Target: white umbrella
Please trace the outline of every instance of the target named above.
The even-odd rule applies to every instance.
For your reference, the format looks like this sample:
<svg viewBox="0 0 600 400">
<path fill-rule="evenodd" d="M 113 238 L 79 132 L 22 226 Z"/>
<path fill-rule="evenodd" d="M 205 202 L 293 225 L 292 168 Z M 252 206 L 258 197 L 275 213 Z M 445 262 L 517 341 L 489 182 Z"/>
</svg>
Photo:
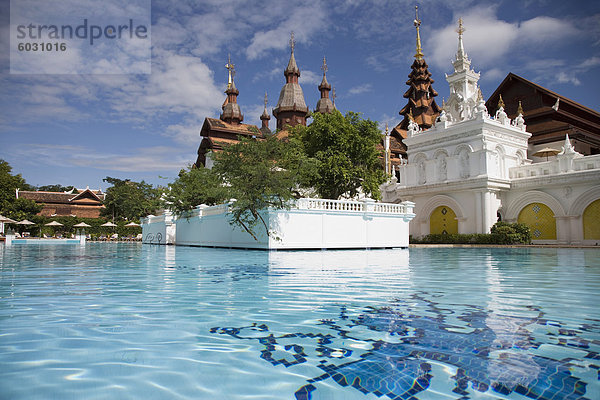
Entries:
<svg viewBox="0 0 600 400">
<path fill-rule="evenodd" d="M 19 225 L 34 225 L 36 224 L 30 221 L 25 219 L 25 220 L 20 221 L 15 224 Z"/>
<path fill-rule="evenodd" d="M 544 148 L 532 154 L 533 156 L 543 158 L 541 157 L 546 157 L 547 161 L 549 156 L 555 156 L 560 153 L 560 151 L 552 148 Z"/>
<path fill-rule="evenodd" d="M 3 223 L 15 223 L 18 221 L 15 221 L 7 217 L 5 217 L 1 215 L 0 216 L 0 222 Z"/>
<path fill-rule="evenodd" d="M 125 225 L 126 226 L 131 227 L 136 226 L 140 226 L 140 225 L 134 222 L 131 222 Z"/>
<path fill-rule="evenodd" d="M 52 221 L 52 222 L 45 224 L 45 226 L 62 226 L 64 225 L 56 221 Z"/>
<path fill-rule="evenodd" d="M 84 222 L 79 223 L 72 226 L 76 227 L 90 227 L 92 226 Z"/>
<path fill-rule="evenodd" d="M 117 225 L 111 222 L 107 222 L 107 223 L 101 225 L 101 226 L 110 227 L 116 227 Z"/>
</svg>

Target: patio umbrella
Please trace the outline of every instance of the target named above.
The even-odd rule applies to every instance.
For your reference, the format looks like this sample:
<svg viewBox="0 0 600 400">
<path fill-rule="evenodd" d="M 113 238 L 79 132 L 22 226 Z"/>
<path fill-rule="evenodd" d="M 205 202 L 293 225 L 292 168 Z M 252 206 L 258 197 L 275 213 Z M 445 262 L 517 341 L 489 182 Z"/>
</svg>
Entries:
<svg viewBox="0 0 600 400">
<path fill-rule="evenodd" d="M 546 157 L 547 161 L 549 156 L 555 156 L 560 153 L 560 150 L 558 150 L 551 148 L 544 148 L 540 150 L 533 154 L 533 156 L 538 157 Z"/>
<path fill-rule="evenodd" d="M 30 221 L 26 219 L 18 222 L 15 223 L 18 225 L 23 225 L 27 226 L 30 225 L 35 225 L 35 223 Z M 40 229 L 41 231 L 41 226 Z"/>
<path fill-rule="evenodd" d="M 126 226 L 131 227 L 136 226 L 140 226 L 140 225 L 134 222 L 131 222 L 125 225 Z"/>
<path fill-rule="evenodd" d="M 7 217 L 5 217 L 1 215 L 0 216 L 0 222 L 3 223 L 15 223 L 18 221 L 15 221 Z"/>
<path fill-rule="evenodd" d="M 72 226 L 76 227 L 90 227 L 92 226 L 84 222 L 79 223 Z"/>
<path fill-rule="evenodd" d="M 101 226 L 110 227 L 116 227 L 117 225 L 111 222 L 107 222 L 107 223 L 101 225 Z"/>
<path fill-rule="evenodd" d="M 45 224 L 45 226 L 62 226 L 64 225 L 56 221 L 52 221 L 52 222 Z"/>
</svg>

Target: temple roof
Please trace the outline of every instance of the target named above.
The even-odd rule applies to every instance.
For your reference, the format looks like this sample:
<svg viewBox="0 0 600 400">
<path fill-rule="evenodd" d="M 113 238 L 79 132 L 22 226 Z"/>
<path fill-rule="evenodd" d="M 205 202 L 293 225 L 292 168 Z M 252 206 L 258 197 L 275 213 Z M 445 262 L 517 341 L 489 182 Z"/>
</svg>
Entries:
<svg viewBox="0 0 600 400">
<path fill-rule="evenodd" d="M 277 119 L 278 128 L 282 130 L 285 125 L 293 126 L 299 123 L 305 125 L 306 119 L 309 115 L 309 110 L 306 105 L 302 89 L 298 82 L 300 71 L 297 66 L 294 54 L 295 43 L 292 31 L 290 40 L 291 52 L 290 59 L 287 67 L 284 72 L 286 79 L 286 83 L 281 90 L 278 102 L 276 106 L 273 110 L 273 114 Z M 283 113 L 287 114 L 286 116 L 280 115 Z"/>
<path fill-rule="evenodd" d="M 595 148 L 600 148 L 600 112 L 593 110 L 555 92 L 543 87 L 513 73 L 509 73 L 485 104 L 491 114 L 496 111 L 499 98 L 501 94 L 505 104 L 505 112 L 512 118 L 517 115 L 518 102 L 522 102 L 523 114 L 528 130 L 533 135 L 528 141 L 533 144 L 552 143 L 563 139 L 566 133 L 573 139 L 585 143 Z"/>
<path fill-rule="evenodd" d="M 234 139 L 238 135 L 246 136 L 250 137 L 255 136 L 261 136 L 260 130 L 255 125 L 239 123 L 240 124 L 234 124 L 215 118 L 206 118 L 201 129 L 200 135 L 204 137 L 213 137 L 220 133 L 227 134 L 228 138 L 232 133 Z"/>
<path fill-rule="evenodd" d="M 320 92 L 321 96 L 316 105 L 315 112 L 325 113 L 329 113 L 333 111 L 335 107 L 332 101 L 329 97 L 329 91 L 331 90 L 331 86 L 328 82 L 326 77 L 326 73 L 328 69 L 325 57 L 323 59 L 323 64 L 321 68 L 323 71 L 323 77 L 321 82 L 318 88 Z"/>
<path fill-rule="evenodd" d="M 19 191 L 17 196 L 32 200 L 38 203 L 66 204 L 70 203 L 83 204 L 92 204 L 97 205 L 102 203 L 104 197 L 103 193 L 100 195 L 89 189 L 87 189 L 79 193 L 54 192 L 42 191 Z"/>
</svg>

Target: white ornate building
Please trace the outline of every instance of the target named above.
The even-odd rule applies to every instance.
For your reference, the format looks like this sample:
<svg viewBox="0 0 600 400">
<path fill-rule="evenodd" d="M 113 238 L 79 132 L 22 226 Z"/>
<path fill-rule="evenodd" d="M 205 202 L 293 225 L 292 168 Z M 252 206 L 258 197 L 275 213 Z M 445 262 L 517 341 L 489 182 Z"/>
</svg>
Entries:
<svg viewBox="0 0 600 400">
<path fill-rule="evenodd" d="M 583 156 L 574 150 L 567 136 L 561 153 L 547 161 L 534 163 L 528 158 L 528 134 L 521 112 L 513 121 L 508 117 L 500 102 L 498 111 L 493 116 L 488 114 L 478 83 L 479 74 L 471 69 L 471 63 L 464 49 L 462 37 L 463 29 L 459 24 L 458 49 L 453 65 L 455 72 L 446 76 L 451 94 L 433 127 L 424 131 L 415 123 L 409 124 L 406 140 L 408 159 L 400 165 L 392 181 L 382 186 L 383 200 L 387 202 L 413 201 L 416 215 L 410 224 L 410 234 L 417 237 L 432 233 L 488 233 L 495 222 L 499 219 L 509 222 L 523 222 L 531 228 L 534 243 L 600 244 L 600 155 Z"/>
</svg>

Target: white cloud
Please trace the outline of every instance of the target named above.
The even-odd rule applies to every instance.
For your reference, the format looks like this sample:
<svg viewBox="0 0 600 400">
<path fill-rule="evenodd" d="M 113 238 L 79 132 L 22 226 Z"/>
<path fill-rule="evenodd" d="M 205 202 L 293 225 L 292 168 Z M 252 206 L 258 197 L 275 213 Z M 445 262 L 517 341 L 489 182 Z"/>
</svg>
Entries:
<svg viewBox="0 0 600 400">
<path fill-rule="evenodd" d="M 585 60 L 580 64 L 579 63 L 579 67 L 586 70 L 600 66 L 600 57 L 594 56 Z"/>
<path fill-rule="evenodd" d="M 497 18 L 495 7 L 477 7 L 462 16 L 466 30 L 463 36 L 465 49 L 473 61 L 478 66 L 490 66 L 502 62 L 509 62 L 517 54 L 523 53 L 524 49 L 531 49 L 541 44 L 548 45 L 568 40 L 579 32 L 570 22 L 550 17 L 538 17 L 518 23 L 510 23 Z M 449 25 L 433 32 L 426 42 L 426 48 L 431 50 L 431 54 L 426 57 L 431 63 L 447 69 L 456 52 L 457 46 L 456 22 Z"/>
<path fill-rule="evenodd" d="M 576 76 L 567 74 L 566 72 L 562 71 L 557 74 L 556 78 L 559 83 L 571 83 L 577 86 L 581 85 L 581 82 Z"/>
<path fill-rule="evenodd" d="M 358 95 L 372 90 L 372 85 L 368 83 L 367 84 L 363 84 L 358 86 L 356 86 L 348 90 L 348 94 L 352 96 L 354 95 Z"/>
<path fill-rule="evenodd" d="M 41 144 L 28 144 L 26 149 L 14 149 L 13 156 L 29 159 L 41 166 L 80 167 L 86 167 L 110 171 L 132 172 L 149 171 L 157 172 L 169 170 L 176 171 L 191 163 L 189 149 L 176 147 L 165 146 L 143 147 L 127 150 L 126 154 L 97 152 L 93 149 L 84 146 Z"/>
<path fill-rule="evenodd" d="M 325 8 L 318 1 L 307 4 L 297 4 L 296 7 L 290 6 L 286 13 L 289 17 L 284 20 L 275 28 L 270 30 L 255 32 L 253 36 L 250 44 L 246 50 L 247 57 L 251 60 L 255 59 L 261 56 L 269 50 L 273 49 L 280 50 L 285 48 L 289 45 L 290 35 L 290 31 L 294 31 L 295 39 L 297 43 L 309 43 L 311 37 L 317 32 L 323 29 L 327 26 L 327 13 Z"/>
<path fill-rule="evenodd" d="M 319 85 L 322 79 L 322 75 L 320 75 L 309 70 L 301 70 L 301 74 L 299 79 L 299 83 L 302 85 Z"/>
</svg>

